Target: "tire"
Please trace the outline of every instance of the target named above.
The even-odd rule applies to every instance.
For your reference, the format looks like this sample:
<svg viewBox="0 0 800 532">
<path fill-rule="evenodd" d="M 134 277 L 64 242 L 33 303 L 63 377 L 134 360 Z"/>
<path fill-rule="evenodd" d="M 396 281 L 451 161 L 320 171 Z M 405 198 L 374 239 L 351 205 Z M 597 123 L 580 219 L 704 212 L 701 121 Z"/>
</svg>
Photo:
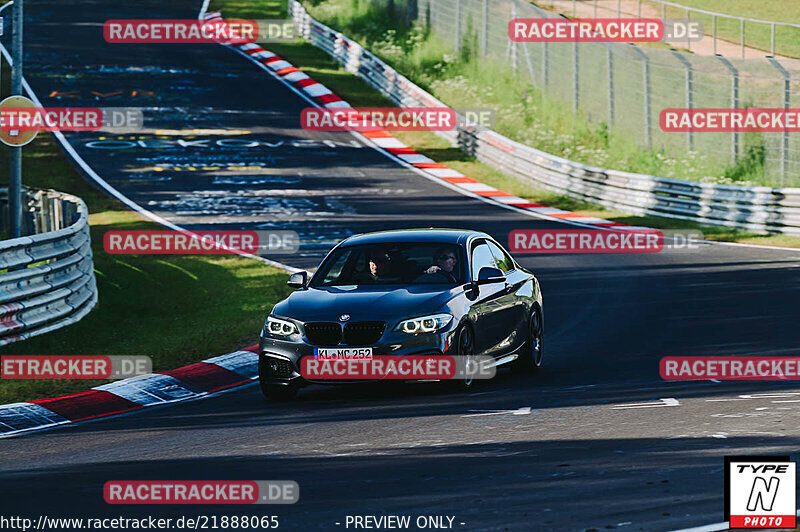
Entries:
<svg viewBox="0 0 800 532">
<path fill-rule="evenodd" d="M 261 391 L 265 397 L 274 401 L 290 401 L 294 399 L 298 391 L 298 386 L 290 384 L 286 385 L 268 384 L 261 381 L 260 383 Z"/>
<path fill-rule="evenodd" d="M 456 336 L 457 355 L 470 357 L 475 355 L 474 334 L 471 327 L 465 324 L 459 331 Z M 470 377 L 466 379 L 455 379 L 448 381 L 448 386 L 454 391 L 464 392 L 470 390 L 474 387 L 475 381 L 474 377 Z"/>
<path fill-rule="evenodd" d="M 275 401 L 289 401 L 294 399 L 299 389 L 298 384 L 287 384 L 283 385 L 265 382 L 266 381 L 264 363 L 265 363 L 262 356 L 259 360 L 259 382 L 262 393 L 266 398 Z"/>
<path fill-rule="evenodd" d="M 519 373 L 530 373 L 538 371 L 541 367 L 543 362 L 543 319 L 541 309 L 535 305 L 529 318 L 528 327 L 528 337 L 525 343 L 521 349 L 520 356 L 515 362 L 512 367 L 513 371 Z"/>
</svg>

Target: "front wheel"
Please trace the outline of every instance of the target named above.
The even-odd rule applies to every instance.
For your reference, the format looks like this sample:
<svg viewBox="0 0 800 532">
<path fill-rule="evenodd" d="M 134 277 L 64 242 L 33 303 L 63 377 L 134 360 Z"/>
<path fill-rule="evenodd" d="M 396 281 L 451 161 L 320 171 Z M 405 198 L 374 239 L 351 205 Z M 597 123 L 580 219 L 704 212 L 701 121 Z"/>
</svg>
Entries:
<svg viewBox="0 0 800 532">
<path fill-rule="evenodd" d="M 524 373 L 536 372 L 541 368 L 543 361 L 543 322 L 541 309 L 535 306 L 529 319 L 528 330 L 528 338 L 521 349 L 520 355 L 512 367 L 515 372 Z"/>
<path fill-rule="evenodd" d="M 474 335 L 471 326 L 464 324 L 457 334 L 455 344 L 456 350 L 456 354 L 466 359 L 467 375 L 462 379 L 453 379 L 448 383 L 454 391 L 466 391 L 472 389 L 475 380 L 474 375 L 476 368 Z"/>
</svg>

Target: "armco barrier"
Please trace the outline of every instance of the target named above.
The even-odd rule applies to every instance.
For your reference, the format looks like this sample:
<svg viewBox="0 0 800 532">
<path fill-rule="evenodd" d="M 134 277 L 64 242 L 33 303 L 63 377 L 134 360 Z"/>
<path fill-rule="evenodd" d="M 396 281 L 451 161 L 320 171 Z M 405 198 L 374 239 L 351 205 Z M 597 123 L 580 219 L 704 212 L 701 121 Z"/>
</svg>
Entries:
<svg viewBox="0 0 800 532">
<path fill-rule="evenodd" d="M 90 239 L 87 208 L 81 198 L 51 190 L 27 190 L 23 199 L 23 226 L 26 236 L 0 241 L 0 346 L 42 334 L 76 322 L 88 313 L 98 303 Z M 0 189 L 0 205 L 4 221 L 7 208 L 7 189 Z"/>
<path fill-rule="evenodd" d="M 734 227 L 757 232 L 776 232 L 800 235 L 800 188 L 744 187 L 690 182 L 592 167 L 551 155 L 514 141 L 493 131 L 460 125 L 456 131 L 435 132 L 484 163 L 538 187 L 634 214 L 649 214 L 695 221 L 701 223 Z M 446 105 L 410 81 L 357 43 L 311 17 L 298 1 L 289 0 L 289 11 L 299 35 L 312 44 L 327 52 L 350 72 L 359 76 L 399 106 L 410 107 L 442 107 Z"/>
</svg>

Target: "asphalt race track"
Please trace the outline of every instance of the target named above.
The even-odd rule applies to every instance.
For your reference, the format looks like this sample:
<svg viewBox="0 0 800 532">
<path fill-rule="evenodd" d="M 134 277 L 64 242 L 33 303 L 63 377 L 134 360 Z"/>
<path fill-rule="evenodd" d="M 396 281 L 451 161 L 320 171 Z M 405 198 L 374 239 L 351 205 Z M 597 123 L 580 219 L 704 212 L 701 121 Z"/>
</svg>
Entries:
<svg viewBox="0 0 800 532">
<path fill-rule="evenodd" d="M 800 288 L 800 250 L 771 250 L 743 246 L 705 245 L 695 252 L 667 252 L 650 255 L 533 255 L 516 257 L 539 276 L 545 297 L 545 369 L 535 376 L 515 377 L 503 371 L 468 395 L 452 394 L 432 385 L 305 388 L 293 404 L 269 403 L 254 385 L 210 399 L 8 439 L 0 443 L 0 500 L 6 514 L 80 517 L 124 516 L 277 515 L 289 530 L 343 530 L 346 515 L 450 515 L 459 530 L 668 530 L 722 521 L 722 456 L 736 454 L 787 454 L 800 459 L 800 388 L 776 383 L 669 383 L 659 379 L 658 360 L 667 355 L 797 355 Z M 543 229 L 563 226 L 458 193 L 401 166 L 349 134 L 302 131 L 299 114 L 309 104 L 247 59 L 222 45 L 108 45 L 101 34 L 106 19 L 195 18 L 202 3 L 196 0 L 113 2 L 25 0 L 26 78 L 44 106 L 144 107 L 145 129 L 110 135 L 103 132 L 65 133 L 72 146 L 99 175 L 137 204 L 178 225 L 201 229 L 292 229 L 305 241 L 299 257 L 269 257 L 299 267 L 314 267 L 331 244 L 350 234 L 381 229 L 436 226 L 486 230 L 503 243 L 512 229 Z M 300 501 L 293 506 L 110 506 L 103 501 L 103 482 L 114 479 L 213 479 L 296 480 L 300 486 Z M 192 135 L 200 129 L 242 133 Z M 8 47 L 10 13 L 7 9 L 4 43 Z M 249 169 L 229 169 L 227 165 L 244 163 Z"/>
</svg>

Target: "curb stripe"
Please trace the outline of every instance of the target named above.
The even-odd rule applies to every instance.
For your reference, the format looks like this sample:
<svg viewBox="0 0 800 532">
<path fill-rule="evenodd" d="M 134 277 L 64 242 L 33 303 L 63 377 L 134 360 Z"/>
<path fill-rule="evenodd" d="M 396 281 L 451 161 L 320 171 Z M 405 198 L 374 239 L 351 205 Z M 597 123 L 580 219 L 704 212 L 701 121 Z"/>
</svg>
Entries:
<svg viewBox="0 0 800 532">
<path fill-rule="evenodd" d="M 104 390 L 90 390 L 88 391 L 52 399 L 42 399 L 30 401 L 33 404 L 37 404 L 53 412 L 70 421 L 79 421 L 121 413 L 143 408 L 138 404 Z"/>
<path fill-rule="evenodd" d="M 214 364 L 205 362 L 201 362 L 166 372 L 162 372 L 162 374 L 171 376 L 200 391 L 207 392 L 213 392 L 239 385 L 244 383 L 250 380 L 235 372 Z"/>
</svg>

